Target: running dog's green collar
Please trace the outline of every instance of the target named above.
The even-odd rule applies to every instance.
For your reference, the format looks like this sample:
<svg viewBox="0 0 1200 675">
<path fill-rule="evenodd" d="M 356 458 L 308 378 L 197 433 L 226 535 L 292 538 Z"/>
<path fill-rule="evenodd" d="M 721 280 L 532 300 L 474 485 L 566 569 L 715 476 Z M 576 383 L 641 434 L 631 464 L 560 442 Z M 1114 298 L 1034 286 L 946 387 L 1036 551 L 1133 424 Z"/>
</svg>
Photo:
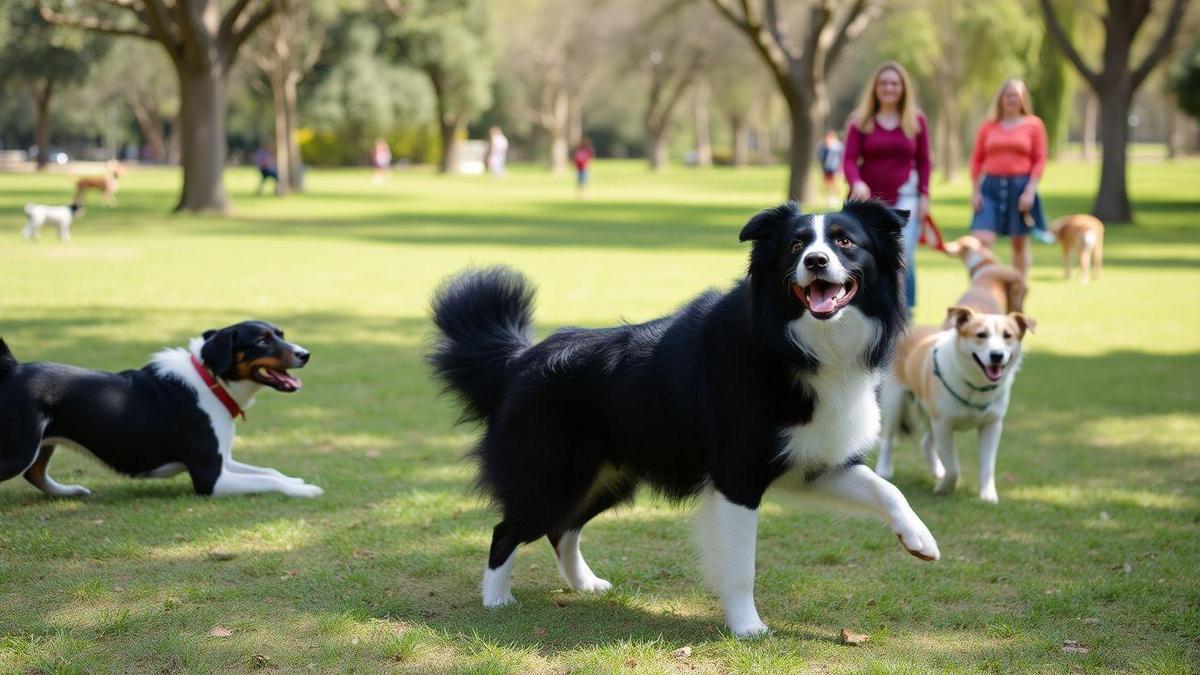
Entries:
<svg viewBox="0 0 1200 675">
<path fill-rule="evenodd" d="M 943 375 L 940 368 L 937 357 L 938 351 L 937 346 L 932 351 L 933 371 L 935 376 L 955 399 L 964 405 L 977 410 L 984 411 L 994 402 L 994 399 L 985 404 L 980 404 L 974 403 L 959 394 L 948 384 Z M 982 387 L 978 387 L 966 381 L 964 377 L 963 381 L 968 387 L 976 391 L 991 391 L 997 389 L 999 385 L 989 385 Z"/>
</svg>

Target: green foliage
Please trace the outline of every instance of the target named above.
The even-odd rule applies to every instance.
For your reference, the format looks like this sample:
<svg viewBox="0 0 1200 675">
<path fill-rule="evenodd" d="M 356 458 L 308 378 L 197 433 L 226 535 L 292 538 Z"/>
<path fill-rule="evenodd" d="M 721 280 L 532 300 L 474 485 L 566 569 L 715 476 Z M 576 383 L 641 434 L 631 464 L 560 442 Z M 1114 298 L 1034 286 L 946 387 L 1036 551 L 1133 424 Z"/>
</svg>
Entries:
<svg viewBox="0 0 1200 675">
<path fill-rule="evenodd" d="M 467 115 L 485 110 L 491 104 L 491 88 L 495 69 L 486 4 L 480 0 L 413 1 L 407 14 L 392 27 L 390 34 L 394 40 L 390 47 L 391 51 L 403 61 L 426 74 L 439 98 L 443 116 Z"/>
<path fill-rule="evenodd" d="M 1183 58 L 1179 60 L 1172 70 L 1170 78 L 1170 85 L 1180 108 L 1191 117 L 1200 119 L 1200 40 L 1197 40 L 1187 52 Z"/>
<path fill-rule="evenodd" d="M 5 13 L 4 24 L 7 34 L 0 55 L 0 82 L 12 78 L 28 82 L 54 81 L 57 86 L 73 84 L 85 79 L 91 67 L 108 49 L 108 39 L 89 32 L 55 26 L 46 23 L 39 15 L 36 3 L 31 0 L 11 0 L 0 8 Z"/>
<path fill-rule="evenodd" d="M 377 27 L 361 19 L 353 19 L 342 28 L 333 48 L 336 56 L 331 66 L 321 73 L 303 107 L 303 120 L 312 133 L 302 138 L 302 151 L 306 162 L 316 164 L 356 164 L 365 162 L 375 137 L 388 137 L 402 130 L 415 130 L 423 128 L 433 121 L 432 93 L 425 76 L 411 67 L 393 64 L 379 54 L 381 34 Z M 430 148 L 413 141 L 410 151 L 421 155 L 409 157 L 415 161 L 427 161 L 433 153 Z"/>
<path fill-rule="evenodd" d="M 1067 136 L 1069 114 L 1074 93 L 1073 67 L 1048 32 L 1043 32 L 1036 58 L 1036 68 L 1030 69 L 1029 89 L 1035 112 L 1043 121 L 1047 132 L 1049 155 L 1055 157 L 1058 149 Z M 1075 16 L 1074 2 L 1057 2 L 1054 9 L 1066 33 L 1071 34 Z"/>
</svg>

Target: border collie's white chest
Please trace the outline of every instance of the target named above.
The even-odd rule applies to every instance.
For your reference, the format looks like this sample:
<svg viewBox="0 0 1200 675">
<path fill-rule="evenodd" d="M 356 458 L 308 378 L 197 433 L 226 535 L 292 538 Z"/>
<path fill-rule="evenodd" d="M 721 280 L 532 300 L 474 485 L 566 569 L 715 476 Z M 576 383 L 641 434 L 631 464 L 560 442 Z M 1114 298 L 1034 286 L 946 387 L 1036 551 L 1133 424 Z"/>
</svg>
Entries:
<svg viewBox="0 0 1200 675">
<path fill-rule="evenodd" d="M 783 429 L 784 453 L 792 466 L 835 466 L 864 453 L 876 442 L 880 429 L 880 411 L 875 393 L 881 375 L 862 366 L 862 355 L 875 344 L 879 334 L 878 323 L 865 317 L 854 308 L 847 308 L 837 320 L 819 321 L 807 315 L 792 323 L 790 329 L 793 340 L 821 363 L 817 373 L 803 376 L 805 386 L 816 395 L 812 421 Z"/>
</svg>

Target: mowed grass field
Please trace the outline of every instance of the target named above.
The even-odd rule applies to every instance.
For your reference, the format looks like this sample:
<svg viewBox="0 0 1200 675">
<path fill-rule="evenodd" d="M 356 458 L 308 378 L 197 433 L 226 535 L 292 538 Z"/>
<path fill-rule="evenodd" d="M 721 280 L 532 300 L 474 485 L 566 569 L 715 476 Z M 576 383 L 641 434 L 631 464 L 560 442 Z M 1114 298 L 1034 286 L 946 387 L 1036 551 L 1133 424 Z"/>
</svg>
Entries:
<svg viewBox="0 0 1200 675">
<path fill-rule="evenodd" d="M 48 230 L 39 245 L 20 241 L 24 202 L 67 203 L 74 186 L 66 175 L 0 175 L 0 332 L 21 360 L 51 360 L 113 370 L 142 366 L 152 352 L 208 329 L 255 317 L 275 322 L 314 353 L 299 394 L 264 392 L 239 427 L 236 456 L 304 478 L 326 489 L 320 499 L 194 497 L 187 478 L 139 482 L 115 475 L 88 457 L 61 449 L 51 466 L 57 480 L 90 486 L 90 499 L 49 499 L 19 478 L 0 485 L 0 671 L 37 673 L 114 672 L 805 672 L 1194 672 L 1200 665 L 1200 160 L 1131 166 L 1138 226 L 1109 228 L 1104 275 L 1088 287 L 1061 281 L 1058 248 L 1039 244 L 1027 312 L 1040 321 L 1015 388 L 998 460 L 1000 505 L 978 502 L 974 435 L 957 439 L 965 473 L 958 494 L 935 498 L 914 440 L 898 448 L 896 482 L 938 539 L 944 559 L 924 564 L 905 554 L 882 523 L 810 508 L 786 479 L 769 493 L 760 517 L 757 599 L 772 635 L 752 642 L 729 638 L 718 600 L 701 586 L 690 540 L 690 511 L 643 492 L 634 505 L 603 515 L 585 530 L 582 548 L 593 569 L 616 587 L 600 598 L 567 593 L 545 542 L 523 547 L 514 570 L 516 605 L 492 612 L 480 607 L 479 583 L 496 514 L 471 490 L 473 467 L 464 460 L 476 430 L 456 427 L 452 400 L 439 396 L 421 359 L 431 290 L 447 275 L 469 264 L 509 263 L 538 283 L 538 332 L 566 325 L 600 326 L 661 316 L 706 287 L 726 287 L 743 272 L 747 250 L 736 235 L 751 214 L 780 200 L 784 169 L 646 171 L 641 163 L 599 162 L 588 200 L 576 200 L 571 179 L 520 166 L 504 179 L 396 172 L 385 185 L 372 184 L 366 171 L 310 171 L 307 195 L 252 197 L 257 175 L 235 168 L 226 177 L 237 211 L 232 217 L 169 215 L 180 180 L 173 169 L 133 169 L 122 184 L 115 209 L 93 203 L 66 247 Z M 955 261 L 920 251 L 918 320 L 935 324 L 965 286 L 965 274 Z M 1043 193 L 1052 216 L 1087 210 L 1096 181 L 1094 167 L 1064 162 L 1048 168 Z M 934 214 L 950 237 L 965 231 L 967 186 L 935 184 Z M 871 636 L 862 647 L 837 644 L 841 627 Z M 1063 651 L 1064 640 L 1081 642 L 1087 653 Z"/>
</svg>

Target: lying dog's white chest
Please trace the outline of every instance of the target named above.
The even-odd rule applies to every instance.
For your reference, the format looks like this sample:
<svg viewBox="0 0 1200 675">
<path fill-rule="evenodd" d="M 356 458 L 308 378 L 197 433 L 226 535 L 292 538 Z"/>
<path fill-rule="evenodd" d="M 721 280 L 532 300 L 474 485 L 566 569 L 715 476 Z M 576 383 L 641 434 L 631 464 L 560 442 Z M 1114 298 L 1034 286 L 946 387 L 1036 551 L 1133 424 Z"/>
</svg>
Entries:
<svg viewBox="0 0 1200 675">
<path fill-rule="evenodd" d="M 816 399 L 811 422 L 786 428 L 783 432 L 785 444 L 783 451 L 789 463 L 795 466 L 835 466 L 866 452 L 877 439 L 880 429 L 880 411 L 875 395 L 878 376 L 854 367 L 839 369 L 824 367 L 815 375 L 807 378 L 807 385 L 814 392 Z"/>
</svg>

